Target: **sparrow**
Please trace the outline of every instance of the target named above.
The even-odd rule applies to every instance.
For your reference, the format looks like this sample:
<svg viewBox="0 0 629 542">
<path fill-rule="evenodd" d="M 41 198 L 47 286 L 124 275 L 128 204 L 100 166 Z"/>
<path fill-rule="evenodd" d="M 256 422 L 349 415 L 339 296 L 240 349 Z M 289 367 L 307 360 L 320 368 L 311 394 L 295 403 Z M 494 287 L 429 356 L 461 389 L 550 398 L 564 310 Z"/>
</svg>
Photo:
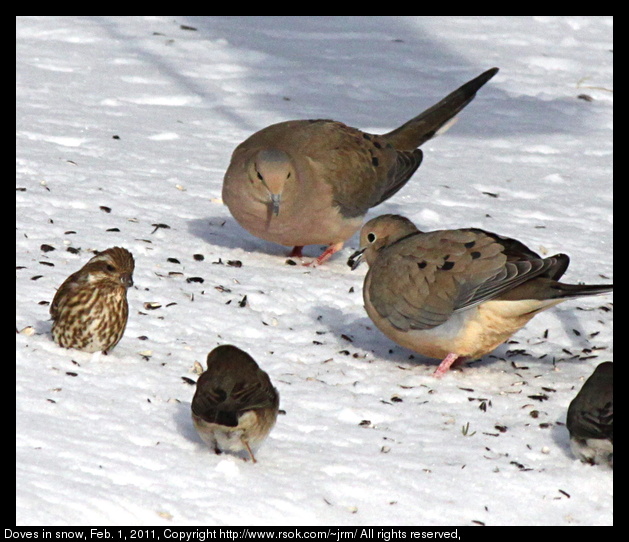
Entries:
<svg viewBox="0 0 629 542">
<path fill-rule="evenodd" d="M 279 409 L 279 394 L 273 386 L 267 373 L 261 369 L 250 355 L 233 345 L 220 345 L 210 352 L 207 357 L 207 370 L 199 376 L 191 406 L 193 423 L 200 437 L 215 453 L 230 452 L 237 453 L 245 451 L 254 464 L 256 460 L 254 453 L 268 435 L 275 424 Z"/>
<path fill-rule="evenodd" d="M 50 313 L 53 321 L 52 328 L 52 339 L 60 346 L 90 352 L 102 351 L 106 353 L 115 347 L 121 339 L 126 328 L 129 313 L 127 297 L 127 289 L 133 285 L 134 258 L 126 248 L 112 247 L 99 253 L 89 260 L 81 269 L 69 276 L 57 290 L 50 307 Z"/>
<path fill-rule="evenodd" d="M 613 362 L 605 362 L 600 364 L 586 381 L 576 396 L 570 404 L 567 415 L 567 428 L 570 434 L 571 447 L 575 456 L 584 462 L 592 464 L 607 464 L 613 468 Z"/>
</svg>

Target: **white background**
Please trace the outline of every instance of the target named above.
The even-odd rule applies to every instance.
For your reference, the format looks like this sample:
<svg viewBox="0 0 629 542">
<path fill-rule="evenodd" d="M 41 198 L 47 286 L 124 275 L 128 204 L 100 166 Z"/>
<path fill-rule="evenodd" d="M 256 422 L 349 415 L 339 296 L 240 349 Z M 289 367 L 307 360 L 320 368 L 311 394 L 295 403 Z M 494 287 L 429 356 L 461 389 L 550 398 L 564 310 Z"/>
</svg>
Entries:
<svg viewBox="0 0 629 542">
<path fill-rule="evenodd" d="M 16 265 L 16 330 L 34 330 L 16 335 L 16 512 L 18 524 L 242 525 L 246 524 L 603 525 L 612 524 L 612 470 L 584 465 L 572 457 L 564 424 L 567 405 L 598 363 L 613 359 L 611 295 L 570 301 L 537 317 L 509 343 L 467 368 L 435 381 L 431 376 L 436 364 L 393 344 L 372 325 L 362 307 L 361 287 L 366 265 L 351 273 L 345 261 L 357 246 L 357 235 L 327 264 L 317 269 L 284 265 L 288 249 L 256 239 L 239 227 L 220 200 L 222 179 L 235 145 L 265 125 L 290 119 L 332 118 L 377 134 L 392 130 L 490 66 L 501 68 L 446 134 L 424 145 L 424 163 L 403 190 L 368 214 L 401 213 L 425 230 L 475 226 L 517 238 L 544 255 L 563 251 L 572 257 L 567 282 L 607 283 L 612 281 L 613 42 L 611 17 L 334 17 L 328 18 L 174 17 L 21 17 L 16 26 Z M 258 465 L 210 452 L 196 435 L 190 417 L 192 367 L 216 345 L 231 342 L 251 353 L 279 389 L 284 414 L 258 453 Z M 136 255 L 135 285 L 129 292 L 130 318 L 125 337 L 107 357 L 60 349 L 51 341 L 48 305 L 60 283 L 98 251 L 118 244 Z M 308 247 L 306 255 L 317 256 L 322 247 Z M 243 267 L 225 265 L 239 259 Z"/>
</svg>

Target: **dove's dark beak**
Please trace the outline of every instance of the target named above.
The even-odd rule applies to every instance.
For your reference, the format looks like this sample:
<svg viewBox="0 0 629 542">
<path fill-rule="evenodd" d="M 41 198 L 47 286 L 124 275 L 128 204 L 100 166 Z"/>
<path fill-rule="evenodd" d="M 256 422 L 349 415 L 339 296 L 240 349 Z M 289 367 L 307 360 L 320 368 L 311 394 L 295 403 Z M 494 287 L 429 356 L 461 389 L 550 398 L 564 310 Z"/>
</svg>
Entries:
<svg viewBox="0 0 629 542">
<path fill-rule="evenodd" d="M 352 270 L 354 270 L 359 266 L 362 261 L 362 259 L 363 253 L 365 249 L 364 248 L 362 249 L 357 251 L 350 256 L 347 262 L 347 265 L 351 267 Z"/>
<path fill-rule="evenodd" d="M 274 216 L 279 216 L 281 198 L 281 194 L 276 194 L 270 193 L 272 208 L 272 212 Z"/>
</svg>

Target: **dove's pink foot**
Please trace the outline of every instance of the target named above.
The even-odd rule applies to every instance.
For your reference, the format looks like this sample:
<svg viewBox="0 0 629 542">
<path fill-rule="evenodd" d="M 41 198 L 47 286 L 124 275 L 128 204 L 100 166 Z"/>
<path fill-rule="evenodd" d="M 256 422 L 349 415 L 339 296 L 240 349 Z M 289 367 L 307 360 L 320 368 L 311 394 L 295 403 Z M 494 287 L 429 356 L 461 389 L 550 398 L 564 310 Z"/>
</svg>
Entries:
<svg viewBox="0 0 629 542">
<path fill-rule="evenodd" d="M 454 353 L 450 353 L 444 358 L 437 368 L 433 374 L 434 377 L 439 378 L 446 374 L 449 370 L 455 363 L 459 364 L 463 362 L 465 358 Z"/>
<path fill-rule="evenodd" d="M 329 259 L 334 254 L 339 251 L 343 248 L 343 242 L 338 243 L 329 245 L 326 249 L 320 256 L 313 260 L 302 265 L 315 267 L 322 264 Z"/>
<path fill-rule="evenodd" d="M 315 267 L 322 264 L 326 261 L 334 254 L 343 248 L 343 243 L 333 244 L 327 247 L 325 251 L 321 255 L 315 259 L 304 263 L 301 265 L 307 266 L 311 266 Z M 292 258 L 302 258 L 303 256 L 302 251 L 304 246 L 295 246 L 287 257 Z"/>
</svg>

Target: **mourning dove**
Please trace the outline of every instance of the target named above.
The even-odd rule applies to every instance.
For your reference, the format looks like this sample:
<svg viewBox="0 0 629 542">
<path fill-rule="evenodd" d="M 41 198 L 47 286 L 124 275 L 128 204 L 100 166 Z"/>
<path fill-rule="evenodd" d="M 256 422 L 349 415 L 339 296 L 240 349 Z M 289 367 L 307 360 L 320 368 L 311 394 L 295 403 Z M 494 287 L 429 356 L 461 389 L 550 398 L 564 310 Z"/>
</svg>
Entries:
<svg viewBox="0 0 629 542">
<path fill-rule="evenodd" d="M 368 221 L 363 227 L 360 236 L 360 249 L 347 262 L 354 270 L 364 256 L 370 267 L 364 282 L 363 295 L 367 313 L 379 329 L 395 342 L 428 357 L 443 359 L 434 376 L 443 376 L 454 362 L 462 358 L 477 358 L 489 353 L 522 327 L 536 314 L 569 298 L 606 293 L 612 290 L 612 285 L 574 285 L 557 282 L 569 266 L 569 258 L 565 253 L 543 258 L 518 241 L 476 228 L 420 232 L 408 218 L 397 215 L 384 215 Z"/>
<path fill-rule="evenodd" d="M 243 228 L 255 236 L 281 245 L 294 246 L 291 256 L 301 257 L 302 246 L 314 244 L 330 245 L 314 263 L 321 263 L 342 248 L 344 242 L 358 230 L 368 209 L 381 203 L 401 189 L 421 164 L 423 153 L 418 147 L 450 126 L 454 117 L 473 99 L 477 91 L 498 72 L 498 68 L 492 68 L 467 83 L 424 112 L 392 131 L 383 135 L 369 134 L 332 120 L 294 120 L 271 125 L 253 134 L 235 149 L 224 179 L 222 196 L 231 213 Z"/>
<path fill-rule="evenodd" d="M 592 464 L 608 464 L 613 467 L 613 362 L 605 362 L 598 365 L 569 406 L 567 417 L 567 428 L 570 434 L 572 451 L 582 461 Z"/>
<path fill-rule="evenodd" d="M 224 451 L 237 453 L 246 450 L 251 461 L 256 462 L 254 452 L 268 435 L 275 423 L 279 407 L 279 394 L 272 385 L 267 373 L 261 370 L 253 358 L 241 349 L 231 345 L 223 345 L 217 347 L 207 355 L 207 369 L 199 378 L 191 406 L 193 423 L 202 440 L 218 454 Z"/>
</svg>

